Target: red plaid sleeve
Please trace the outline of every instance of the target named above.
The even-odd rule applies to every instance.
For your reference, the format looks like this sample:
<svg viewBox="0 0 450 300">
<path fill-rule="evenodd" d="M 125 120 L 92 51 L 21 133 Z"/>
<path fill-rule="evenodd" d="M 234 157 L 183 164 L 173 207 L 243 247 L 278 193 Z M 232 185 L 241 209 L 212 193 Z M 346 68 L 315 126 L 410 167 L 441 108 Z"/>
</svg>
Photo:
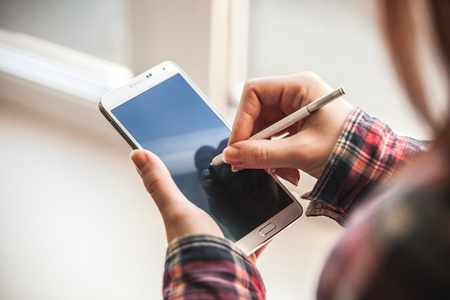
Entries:
<svg viewBox="0 0 450 300">
<path fill-rule="evenodd" d="M 164 299 L 265 299 L 265 288 L 259 272 L 242 251 L 237 248 L 233 243 L 225 239 L 207 235 L 189 235 L 174 240 L 169 245 L 167 252 L 165 270 L 163 281 L 163 291 Z"/>
<path fill-rule="evenodd" d="M 373 187 L 390 179 L 401 165 L 420 152 L 426 149 L 428 142 L 397 135 L 386 125 L 379 120 L 371 117 L 357 107 L 349 116 L 338 140 L 319 179 L 311 192 L 305 199 L 311 200 L 306 212 L 306 216 L 315 216 L 324 215 L 332 218 L 342 225 L 351 211 L 358 205 L 364 197 Z"/>
</svg>

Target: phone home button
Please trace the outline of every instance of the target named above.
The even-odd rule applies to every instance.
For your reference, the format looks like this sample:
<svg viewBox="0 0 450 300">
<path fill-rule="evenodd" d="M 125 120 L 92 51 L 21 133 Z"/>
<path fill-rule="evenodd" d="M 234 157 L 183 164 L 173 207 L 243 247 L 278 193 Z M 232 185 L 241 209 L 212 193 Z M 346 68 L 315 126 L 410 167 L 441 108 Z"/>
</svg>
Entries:
<svg viewBox="0 0 450 300">
<path fill-rule="evenodd" d="M 266 226 L 259 230 L 259 233 L 263 236 L 265 236 L 276 228 L 276 225 L 275 224 L 271 222 L 272 223 L 267 224 Z"/>
</svg>

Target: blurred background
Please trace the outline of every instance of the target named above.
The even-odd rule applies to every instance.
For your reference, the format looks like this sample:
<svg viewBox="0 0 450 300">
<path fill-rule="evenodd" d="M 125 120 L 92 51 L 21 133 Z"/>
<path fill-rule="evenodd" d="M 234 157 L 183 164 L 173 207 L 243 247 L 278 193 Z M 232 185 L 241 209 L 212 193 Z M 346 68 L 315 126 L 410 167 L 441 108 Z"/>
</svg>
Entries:
<svg viewBox="0 0 450 300">
<path fill-rule="evenodd" d="M 420 138 L 429 137 L 426 129 L 421 126 L 398 85 L 379 33 L 373 1 L 345 0 L 340 1 L 326 0 L 88 0 L 0 0 L 0 299 L 160 299 L 166 242 L 163 225 L 156 207 L 145 191 L 128 156 L 130 148 L 98 112 L 97 104 L 103 94 L 162 61 L 173 60 L 184 69 L 232 123 L 243 82 L 249 78 L 274 75 L 286 75 L 305 70 L 316 72 L 333 87 L 344 86 L 348 94 L 345 99 L 387 123 L 400 132 Z M 331 248 L 344 230 L 328 218 L 302 218 L 273 241 L 258 262 L 268 291 L 268 299 L 313 299 L 321 269 Z M 303 173 L 299 188 L 289 187 L 299 194 L 310 191 L 315 181 Z M 305 209 L 308 202 L 300 201 Z"/>
</svg>

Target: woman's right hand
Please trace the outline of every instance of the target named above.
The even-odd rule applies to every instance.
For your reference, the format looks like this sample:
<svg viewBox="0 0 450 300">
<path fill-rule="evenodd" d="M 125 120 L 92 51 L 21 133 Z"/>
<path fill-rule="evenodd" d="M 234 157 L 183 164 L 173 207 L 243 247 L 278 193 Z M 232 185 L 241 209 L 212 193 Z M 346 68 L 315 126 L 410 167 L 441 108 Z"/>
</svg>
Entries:
<svg viewBox="0 0 450 300">
<path fill-rule="evenodd" d="M 282 139 L 264 140 L 247 140 L 249 137 L 306 105 L 329 93 L 333 90 L 312 72 L 302 72 L 294 75 L 277 77 L 270 77 L 250 80 L 245 84 L 229 141 L 228 146 L 224 151 L 224 162 L 231 164 L 234 170 L 240 170 L 248 168 L 255 168 L 275 170 L 277 174 L 294 184 L 299 181 L 299 168 L 317 179 L 319 177 L 336 142 L 347 118 L 353 108 L 348 102 L 340 98 L 319 109 L 288 130 L 290 135 Z"/>
</svg>

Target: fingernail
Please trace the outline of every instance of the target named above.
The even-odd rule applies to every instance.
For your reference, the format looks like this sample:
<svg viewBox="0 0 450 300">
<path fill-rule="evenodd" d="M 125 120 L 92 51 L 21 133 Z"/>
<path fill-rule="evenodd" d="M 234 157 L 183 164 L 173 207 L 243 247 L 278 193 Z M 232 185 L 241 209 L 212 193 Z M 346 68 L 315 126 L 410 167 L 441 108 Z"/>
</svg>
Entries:
<svg viewBox="0 0 450 300">
<path fill-rule="evenodd" d="M 303 194 L 299 197 L 302 199 L 306 199 L 307 201 L 309 197 L 311 192 L 307 192 Z"/>
<path fill-rule="evenodd" d="M 244 170 L 243 166 L 231 166 L 231 168 L 232 172 L 236 172 Z"/>
<path fill-rule="evenodd" d="M 139 172 L 145 167 L 148 162 L 148 160 L 147 156 L 143 151 L 139 150 L 134 150 L 130 153 L 130 157 L 134 164 L 135 164 L 136 168 Z"/>
<path fill-rule="evenodd" d="M 239 149 L 232 146 L 228 146 L 228 147 L 224 149 L 223 153 L 224 155 L 223 156 L 224 162 L 233 165 L 238 165 L 242 164 L 242 159 L 241 152 Z"/>
<path fill-rule="evenodd" d="M 285 177 L 286 180 L 295 186 L 297 186 L 298 185 L 299 179 L 298 177 L 291 175 L 289 175 Z"/>
</svg>

